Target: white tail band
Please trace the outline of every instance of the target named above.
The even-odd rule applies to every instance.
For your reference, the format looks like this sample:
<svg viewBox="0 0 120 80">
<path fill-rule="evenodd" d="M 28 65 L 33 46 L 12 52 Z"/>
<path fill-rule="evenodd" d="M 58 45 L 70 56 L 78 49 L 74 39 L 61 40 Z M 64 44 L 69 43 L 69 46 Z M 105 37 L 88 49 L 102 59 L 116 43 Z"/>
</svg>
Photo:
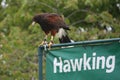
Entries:
<svg viewBox="0 0 120 80">
<path fill-rule="evenodd" d="M 66 31 L 62 28 L 60 28 L 57 34 L 58 37 L 61 38 L 62 38 L 62 37 L 67 35 Z"/>
</svg>

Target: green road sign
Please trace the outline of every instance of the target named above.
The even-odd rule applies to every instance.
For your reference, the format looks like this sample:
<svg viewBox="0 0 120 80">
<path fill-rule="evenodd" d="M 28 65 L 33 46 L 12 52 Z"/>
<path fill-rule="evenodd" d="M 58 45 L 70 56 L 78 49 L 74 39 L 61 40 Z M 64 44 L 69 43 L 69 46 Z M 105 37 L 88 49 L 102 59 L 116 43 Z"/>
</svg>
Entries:
<svg viewBox="0 0 120 80">
<path fill-rule="evenodd" d="M 119 77 L 120 71 L 120 43 L 118 42 L 110 42 L 112 43 L 97 44 L 83 45 L 71 47 L 67 47 L 56 49 L 51 50 L 47 51 L 46 58 L 46 80 L 120 80 L 120 75 Z"/>
</svg>

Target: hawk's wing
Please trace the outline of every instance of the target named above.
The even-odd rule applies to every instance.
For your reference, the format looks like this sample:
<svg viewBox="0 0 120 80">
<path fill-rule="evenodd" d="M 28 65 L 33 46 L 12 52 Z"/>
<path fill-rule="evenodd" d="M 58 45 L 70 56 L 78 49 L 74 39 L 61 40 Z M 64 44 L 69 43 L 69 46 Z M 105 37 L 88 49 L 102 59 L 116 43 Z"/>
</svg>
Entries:
<svg viewBox="0 0 120 80">
<path fill-rule="evenodd" d="M 69 30 L 69 28 L 65 23 L 63 19 L 60 15 L 56 14 L 49 14 L 45 16 L 44 19 L 45 23 L 52 26 L 57 29 L 62 28 Z"/>
</svg>

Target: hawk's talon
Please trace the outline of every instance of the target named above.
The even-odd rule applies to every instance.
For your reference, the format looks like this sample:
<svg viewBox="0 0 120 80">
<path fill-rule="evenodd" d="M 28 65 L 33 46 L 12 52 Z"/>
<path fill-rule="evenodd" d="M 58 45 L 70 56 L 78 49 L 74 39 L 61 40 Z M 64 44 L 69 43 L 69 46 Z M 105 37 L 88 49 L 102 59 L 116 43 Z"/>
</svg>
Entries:
<svg viewBox="0 0 120 80">
<path fill-rule="evenodd" d="M 43 40 L 39 46 L 47 45 L 48 43 L 45 39 L 44 42 Z"/>
<path fill-rule="evenodd" d="M 49 51 L 50 50 L 52 45 L 53 45 L 53 41 L 49 41 L 51 42 L 48 44 Z"/>
</svg>

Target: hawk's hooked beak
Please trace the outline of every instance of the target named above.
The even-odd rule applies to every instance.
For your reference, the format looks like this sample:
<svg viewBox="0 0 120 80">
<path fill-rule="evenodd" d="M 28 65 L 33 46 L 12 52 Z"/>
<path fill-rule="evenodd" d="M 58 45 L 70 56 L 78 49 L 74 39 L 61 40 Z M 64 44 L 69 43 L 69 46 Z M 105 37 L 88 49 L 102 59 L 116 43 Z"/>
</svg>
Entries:
<svg viewBox="0 0 120 80">
<path fill-rule="evenodd" d="M 32 26 L 35 25 L 36 22 L 34 20 L 32 23 Z"/>
</svg>

